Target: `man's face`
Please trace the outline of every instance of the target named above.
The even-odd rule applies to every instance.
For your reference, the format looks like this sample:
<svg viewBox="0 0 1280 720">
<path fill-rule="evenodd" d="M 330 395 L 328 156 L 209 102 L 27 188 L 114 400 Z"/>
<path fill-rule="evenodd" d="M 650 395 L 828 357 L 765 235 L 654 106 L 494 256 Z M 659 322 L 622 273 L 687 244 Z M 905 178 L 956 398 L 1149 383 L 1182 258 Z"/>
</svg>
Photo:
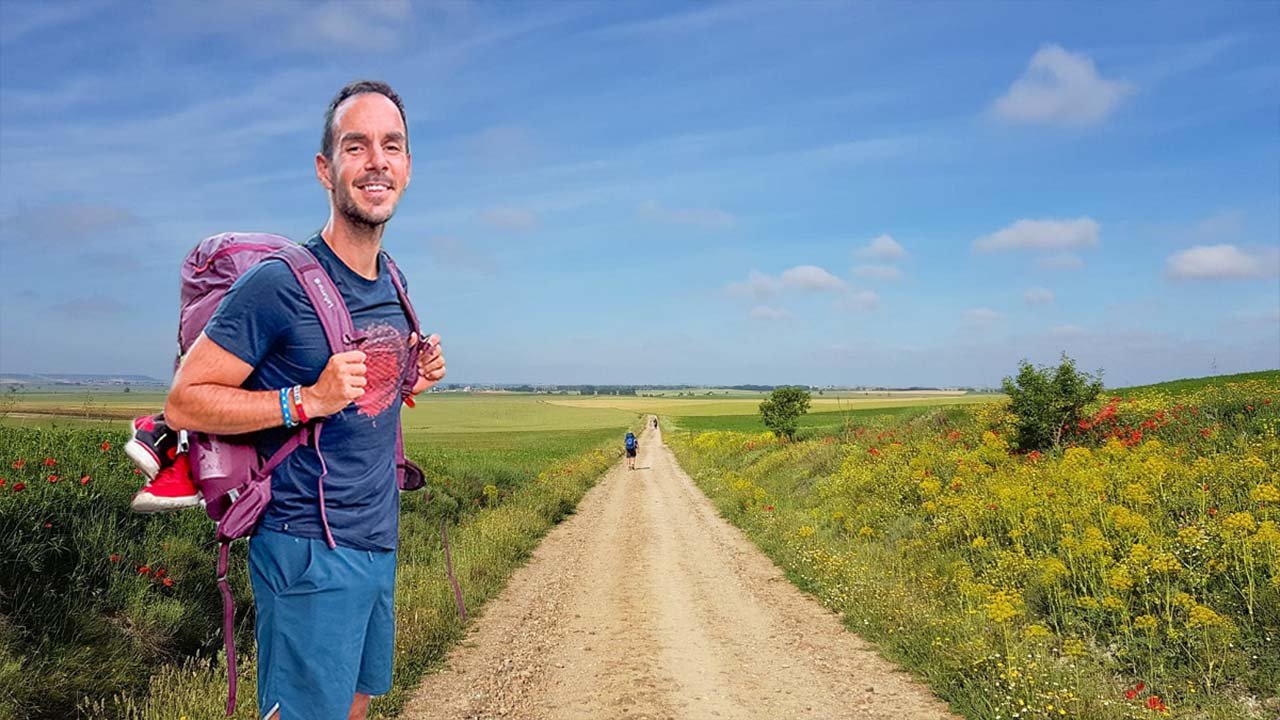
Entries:
<svg viewBox="0 0 1280 720">
<path fill-rule="evenodd" d="M 385 224 L 392 216 L 411 175 L 411 160 L 407 144 L 407 132 L 398 109 L 390 99 L 378 93 L 361 93 L 345 100 L 335 111 L 333 126 L 334 143 L 331 159 L 317 154 L 317 173 L 321 182 L 329 190 L 333 207 L 353 224 L 372 228 Z"/>
</svg>

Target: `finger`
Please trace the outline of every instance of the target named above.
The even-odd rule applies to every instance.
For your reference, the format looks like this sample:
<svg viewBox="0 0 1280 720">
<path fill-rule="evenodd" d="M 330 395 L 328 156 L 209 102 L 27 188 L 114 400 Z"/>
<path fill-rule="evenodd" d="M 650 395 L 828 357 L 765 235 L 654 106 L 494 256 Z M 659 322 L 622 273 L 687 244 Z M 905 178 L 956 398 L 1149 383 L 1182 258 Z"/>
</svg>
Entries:
<svg viewBox="0 0 1280 720">
<path fill-rule="evenodd" d="M 362 362 L 357 363 L 353 363 L 346 365 L 344 369 L 347 374 L 357 376 L 364 376 L 367 372 L 367 365 Z"/>
<path fill-rule="evenodd" d="M 445 363 L 443 356 L 437 354 L 428 360 L 424 360 L 419 363 L 424 372 L 428 372 L 444 365 Z"/>
<path fill-rule="evenodd" d="M 368 382 L 367 378 L 363 376 L 356 376 L 348 379 L 347 386 L 349 387 L 362 388 L 367 386 Z"/>
<path fill-rule="evenodd" d="M 340 352 L 332 356 L 332 360 L 339 363 L 356 362 L 362 362 L 366 359 L 366 355 L 363 351 L 357 350 Z"/>
<path fill-rule="evenodd" d="M 418 336 L 416 332 L 411 332 L 408 342 L 408 346 L 411 348 L 417 344 Z"/>
</svg>

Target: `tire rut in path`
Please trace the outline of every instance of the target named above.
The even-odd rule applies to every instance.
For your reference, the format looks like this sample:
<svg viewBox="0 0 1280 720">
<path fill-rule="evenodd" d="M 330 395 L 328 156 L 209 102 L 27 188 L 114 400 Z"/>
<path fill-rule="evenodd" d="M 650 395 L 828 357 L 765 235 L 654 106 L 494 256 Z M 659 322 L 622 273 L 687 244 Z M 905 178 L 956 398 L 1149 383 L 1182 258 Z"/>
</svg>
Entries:
<svg viewBox="0 0 1280 720">
<path fill-rule="evenodd" d="M 463 643 L 450 654 L 445 671 L 426 676 L 401 715 L 408 720 L 516 718 L 535 720 L 748 719 L 803 718 L 875 720 L 952 720 L 956 718 L 926 687 L 882 658 L 867 643 L 844 629 L 837 616 L 794 587 L 759 549 L 723 518 L 680 468 L 656 429 L 645 429 L 635 472 L 618 463 L 582 500 L 576 513 L 551 531 L 499 596 L 488 603 Z"/>
</svg>

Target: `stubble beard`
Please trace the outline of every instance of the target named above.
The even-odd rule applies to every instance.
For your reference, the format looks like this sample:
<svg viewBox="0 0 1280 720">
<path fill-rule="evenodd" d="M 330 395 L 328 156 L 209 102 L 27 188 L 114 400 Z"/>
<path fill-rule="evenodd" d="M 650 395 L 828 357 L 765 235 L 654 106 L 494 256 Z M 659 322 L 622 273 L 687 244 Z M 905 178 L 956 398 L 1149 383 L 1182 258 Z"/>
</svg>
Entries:
<svg viewBox="0 0 1280 720">
<path fill-rule="evenodd" d="M 392 205 L 384 217 L 373 216 L 359 207 L 347 186 L 338 182 L 336 177 L 333 177 L 333 196 L 335 207 L 347 222 L 359 230 L 370 232 L 376 231 L 386 224 L 394 215 L 396 204 Z"/>
</svg>

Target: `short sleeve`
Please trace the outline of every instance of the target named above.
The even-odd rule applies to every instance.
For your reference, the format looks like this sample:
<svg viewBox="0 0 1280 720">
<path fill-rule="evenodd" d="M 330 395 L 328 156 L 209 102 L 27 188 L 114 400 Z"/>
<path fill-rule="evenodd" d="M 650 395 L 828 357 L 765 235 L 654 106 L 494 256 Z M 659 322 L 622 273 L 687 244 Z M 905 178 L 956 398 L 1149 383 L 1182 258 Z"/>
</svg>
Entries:
<svg viewBox="0 0 1280 720">
<path fill-rule="evenodd" d="M 297 296 L 303 291 L 284 262 L 268 261 L 259 263 L 248 270 L 234 283 L 204 329 L 205 335 L 221 347 L 252 366 L 257 367 L 276 342 L 279 337 L 295 320 L 299 312 Z"/>
</svg>

